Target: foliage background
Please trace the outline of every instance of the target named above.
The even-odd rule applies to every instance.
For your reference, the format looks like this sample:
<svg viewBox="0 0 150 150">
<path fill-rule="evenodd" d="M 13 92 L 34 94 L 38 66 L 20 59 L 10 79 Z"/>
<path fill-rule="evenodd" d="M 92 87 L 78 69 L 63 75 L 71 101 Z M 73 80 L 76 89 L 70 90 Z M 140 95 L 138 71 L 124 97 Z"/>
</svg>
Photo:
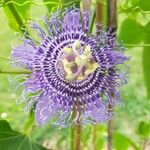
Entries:
<svg viewBox="0 0 150 150">
<path fill-rule="evenodd" d="M 114 149 L 117 150 L 140 149 L 150 149 L 150 82 L 150 0 L 120 0 L 118 3 L 118 40 L 123 40 L 125 45 L 127 48 L 126 55 L 131 56 L 129 63 L 130 66 L 128 83 L 122 90 L 123 101 L 122 106 L 117 107 L 115 111 L 116 112 L 116 116 L 114 120 Z M 44 147 L 55 150 L 69 150 L 71 141 L 71 128 L 64 129 L 60 129 L 51 126 L 39 127 L 35 126 L 33 113 L 24 113 L 22 109 L 22 105 L 17 105 L 16 103 L 20 93 L 14 93 L 10 90 L 13 86 L 13 84 L 10 85 L 8 79 L 8 75 L 0 73 L 0 78 L 0 150 L 29 150 L 31 149 L 36 150 L 45 149 Z M 17 41 L 17 37 L 13 33 L 20 30 L 14 18 L 7 5 L 4 7 L 0 7 L 0 70 L 10 70 L 10 66 L 9 61 L 1 57 L 9 58 L 11 47 Z M 82 129 L 82 149 L 85 150 L 93 149 L 93 144 L 96 144 L 96 150 L 104 149 L 106 148 L 107 136 L 107 124 L 101 124 L 96 126 L 96 141 L 93 143 L 93 126 L 88 126 Z M 22 6 L 18 6 L 13 3 L 16 9 L 19 13 L 24 23 L 26 24 L 26 20 L 31 18 L 35 20 L 41 18 L 53 8 L 59 6 L 55 4 L 43 5 L 37 6 L 44 2 L 34 0 Z M 54 0 L 53 2 L 59 3 L 60 5 L 69 3 L 67 0 Z M 17 0 L 13 2 L 21 4 L 28 2 L 24 0 Z M 106 1 L 103 0 L 104 7 L 104 11 L 106 11 Z M 95 1 L 93 1 L 92 10 L 94 7 Z M 48 0 L 43 1 L 47 3 Z M 103 17 L 107 20 L 106 16 Z"/>
</svg>

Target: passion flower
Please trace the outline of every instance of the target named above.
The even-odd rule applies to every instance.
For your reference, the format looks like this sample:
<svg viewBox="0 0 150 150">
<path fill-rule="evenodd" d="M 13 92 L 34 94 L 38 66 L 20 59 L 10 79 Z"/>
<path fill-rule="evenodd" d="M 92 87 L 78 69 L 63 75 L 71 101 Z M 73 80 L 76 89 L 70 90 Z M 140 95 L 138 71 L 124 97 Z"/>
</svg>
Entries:
<svg viewBox="0 0 150 150">
<path fill-rule="evenodd" d="M 21 99 L 26 103 L 26 107 L 29 108 L 32 104 L 36 104 L 35 110 L 36 122 L 42 125 L 48 122 L 63 127 L 75 124 L 86 124 L 90 123 L 95 124 L 107 121 L 113 116 L 108 109 L 108 104 L 115 105 L 120 99 L 120 86 L 126 79 L 122 74 L 119 66 L 123 65 L 127 58 L 121 51 L 122 47 L 118 45 L 115 37 L 110 37 L 108 32 L 101 30 L 97 32 L 101 33 L 95 36 L 88 33 L 89 23 L 90 16 L 88 12 L 82 13 L 77 9 L 67 10 L 62 14 L 58 12 L 52 15 L 50 19 L 44 19 L 45 26 L 48 30 L 48 33 L 37 23 L 32 23 L 31 28 L 34 29 L 37 36 L 41 38 L 40 42 L 30 37 L 24 39 L 23 43 L 13 47 L 11 56 L 13 63 L 31 71 L 26 80 L 22 82 L 23 90 Z"/>
</svg>

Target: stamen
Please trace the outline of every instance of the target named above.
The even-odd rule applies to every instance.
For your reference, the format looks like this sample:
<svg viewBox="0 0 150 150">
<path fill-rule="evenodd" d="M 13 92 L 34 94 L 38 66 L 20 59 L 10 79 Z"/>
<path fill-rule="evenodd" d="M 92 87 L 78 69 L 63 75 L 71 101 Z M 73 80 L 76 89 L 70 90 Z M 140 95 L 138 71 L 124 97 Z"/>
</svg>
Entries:
<svg viewBox="0 0 150 150">
<path fill-rule="evenodd" d="M 73 48 L 77 50 L 79 50 L 81 47 L 81 41 L 77 40 L 73 43 Z"/>
<path fill-rule="evenodd" d="M 67 47 L 64 47 L 63 51 L 66 53 L 71 53 L 72 51 L 72 49 Z"/>
<path fill-rule="evenodd" d="M 86 45 L 85 48 L 81 47 L 81 41 L 77 40 L 72 44 L 72 48 L 66 47 L 64 47 L 63 51 L 65 54 L 65 58 L 62 59 L 62 63 L 64 68 L 65 74 L 66 72 L 65 79 L 69 81 L 78 80 L 82 80 L 87 76 L 95 71 L 99 66 L 99 64 L 95 62 L 93 62 L 92 58 L 91 49 L 90 45 Z M 77 66 L 77 69 L 74 73 L 72 70 L 73 66 L 74 67 Z M 68 59 L 72 56 L 74 59 L 70 61 L 70 59 Z M 81 54 L 81 48 L 85 49 L 84 50 Z"/>
</svg>

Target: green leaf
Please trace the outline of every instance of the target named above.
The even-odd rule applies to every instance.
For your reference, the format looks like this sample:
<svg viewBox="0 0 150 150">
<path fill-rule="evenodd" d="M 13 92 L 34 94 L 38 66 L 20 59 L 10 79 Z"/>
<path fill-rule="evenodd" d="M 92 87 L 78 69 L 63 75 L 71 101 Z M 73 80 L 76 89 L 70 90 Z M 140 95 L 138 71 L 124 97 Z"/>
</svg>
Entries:
<svg viewBox="0 0 150 150">
<path fill-rule="evenodd" d="M 31 4 L 32 3 L 27 3 L 29 4 L 26 4 L 22 6 L 14 5 L 18 12 L 20 13 L 21 17 L 25 19 L 26 20 L 28 20 L 30 16 L 29 17 L 29 12 Z M 17 4 L 22 4 L 26 2 L 26 0 L 15 0 L 15 2 L 19 3 Z M 31 1 L 32 0 L 30 0 L 30 1 Z"/>
<path fill-rule="evenodd" d="M 131 4 L 134 9 L 136 6 L 141 8 L 142 10 L 146 11 L 150 11 L 150 7 L 149 0 L 130 0 L 126 3 L 128 4 Z M 130 6 L 131 5 L 129 5 L 129 6 Z"/>
<path fill-rule="evenodd" d="M 142 41 L 143 41 L 144 37 L 144 34 L 142 26 L 139 25 L 139 23 L 138 25 L 136 21 L 131 19 L 132 18 L 128 18 L 124 20 L 119 29 L 118 38 L 119 40 L 123 40 L 125 44 L 126 43 L 131 44 L 136 44 Z"/>
<path fill-rule="evenodd" d="M 60 0 L 62 3 L 63 4 L 67 3 L 66 4 L 68 3 L 68 7 L 70 6 L 74 6 L 73 5 L 77 7 L 81 6 L 80 5 L 80 1 L 82 0 Z"/>
<path fill-rule="evenodd" d="M 115 132 L 114 135 L 114 144 L 115 150 L 126 150 L 130 147 L 134 148 L 134 150 L 139 150 L 140 148 L 129 138 L 121 133 L 117 132 Z"/>
<path fill-rule="evenodd" d="M 45 148 L 32 141 L 31 140 L 27 135 L 20 133 L 16 131 L 12 130 L 8 122 L 4 120 L 0 120 L 0 150 L 46 150 Z"/>
<path fill-rule="evenodd" d="M 97 135 L 96 140 L 96 149 L 98 150 L 102 150 L 104 148 L 104 144 L 105 145 L 107 140 L 105 139 L 107 138 L 106 133 L 106 126 L 101 124 L 99 125 L 97 125 L 96 128 L 97 129 L 96 132 L 96 137 Z"/>
<path fill-rule="evenodd" d="M 145 82 L 146 87 L 147 91 L 147 95 L 150 100 L 150 47 L 146 46 L 148 47 L 144 47 L 143 50 L 143 70 Z M 150 21 L 145 28 L 145 32 L 146 34 L 145 38 L 145 42 L 143 43 L 148 44 L 150 43 L 149 33 L 150 35 Z"/>
<path fill-rule="evenodd" d="M 13 130 L 11 128 L 7 121 L 3 120 L 0 120 L 0 133 L 2 131 L 6 132 L 4 131 L 8 131 L 8 132 Z"/>
<path fill-rule="evenodd" d="M 64 136 L 61 136 L 57 141 L 57 145 L 56 143 L 57 149 L 61 149 L 62 144 L 66 139 L 68 137 Z"/>
<path fill-rule="evenodd" d="M 102 135 L 98 137 L 96 143 L 96 149 L 99 150 L 103 149 L 104 145 L 106 141 L 106 138 Z"/>
<path fill-rule="evenodd" d="M 6 16 L 8 20 L 8 23 L 9 27 L 16 31 L 19 31 L 19 27 L 16 20 L 15 19 L 12 13 L 8 7 L 4 7 L 4 11 Z"/>
<path fill-rule="evenodd" d="M 64 10 L 65 7 L 68 7 L 74 5 L 77 7 L 79 7 L 80 3 L 80 1 L 78 0 L 53 0 L 52 2 L 54 2 L 54 4 L 50 4 L 46 4 L 47 7 L 49 12 L 51 12 L 58 7 L 58 5 L 55 4 L 55 3 L 59 3 L 59 6 L 60 8 L 61 6 Z M 49 0 L 42 0 L 47 3 L 47 2 L 51 2 Z"/>
<path fill-rule="evenodd" d="M 140 1 L 141 0 L 131 0 L 131 4 L 133 5 L 137 5 Z"/>
<path fill-rule="evenodd" d="M 138 129 L 138 133 L 142 136 L 146 138 L 149 137 L 150 133 L 150 122 L 147 122 L 143 121 L 139 123 Z"/>
<path fill-rule="evenodd" d="M 145 11 L 150 11 L 150 1 L 148 0 L 140 0 L 139 5 L 141 8 L 142 9 Z"/>
<path fill-rule="evenodd" d="M 31 134 L 32 138 L 33 139 L 37 141 L 40 141 L 44 138 L 48 138 L 48 139 L 52 138 L 54 134 L 55 134 L 58 129 L 59 128 L 57 128 L 54 126 L 44 125 L 46 126 L 44 126 L 37 128 L 34 129 Z"/>
<path fill-rule="evenodd" d="M 135 6 L 139 6 L 142 10 L 146 11 L 150 11 L 150 7 L 149 0 L 130 0 L 132 5 L 135 7 Z"/>
<path fill-rule="evenodd" d="M 47 8 L 49 12 L 53 11 L 53 9 L 57 8 L 57 5 L 53 4 L 46 4 Z M 53 0 L 53 2 L 59 3 L 61 1 L 57 0 Z M 50 1 L 48 0 L 44 0 L 45 3 L 46 1 L 46 3 Z"/>
<path fill-rule="evenodd" d="M 6 0 L 6 5 L 4 7 L 4 11 L 8 20 L 8 23 L 11 28 L 16 31 L 19 31 L 20 29 L 25 27 L 25 23 L 29 18 L 30 17 L 29 14 L 29 10 L 31 2 L 30 4 L 26 4 L 22 6 L 18 6 L 17 4 L 9 3 L 7 5 L 7 1 Z M 15 2 L 19 4 L 22 4 L 27 1 L 25 0 L 16 0 Z"/>
</svg>

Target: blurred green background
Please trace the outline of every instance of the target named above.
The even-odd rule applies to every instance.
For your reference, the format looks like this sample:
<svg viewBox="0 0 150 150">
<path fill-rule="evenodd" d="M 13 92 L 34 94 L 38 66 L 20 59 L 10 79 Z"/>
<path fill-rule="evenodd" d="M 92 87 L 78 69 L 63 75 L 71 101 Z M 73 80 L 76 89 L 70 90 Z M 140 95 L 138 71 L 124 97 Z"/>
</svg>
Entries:
<svg viewBox="0 0 150 150">
<path fill-rule="evenodd" d="M 123 101 L 122 105 L 115 108 L 116 115 L 114 121 L 114 150 L 126 150 L 139 149 L 150 150 L 150 98 L 149 100 L 150 94 L 150 4 L 149 0 L 120 0 L 118 3 L 118 36 L 119 40 L 123 40 L 127 49 L 125 55 L 130 56 L 129 67 L 130 65 L 128 83 L 122 90 L 122 97 Z M 15 142 L 21 147 L 17 150 L 44 149 L 45 146 L 49 149 L 58 150 L 70 150 L 71 134 L 71 128 L 64 129 L 60 129 L 51 126 L 39 127 L 35 126 L 33 114 L 26 113 L 22 110 L 23 106 L 16 103 L 20 93 L 16 94 L 9 90 L 14 85 L 10 85 L 8 81 L 8 74 L 0 74 L 0 150 L 16 150 L 16 147 L 10 145 L 16 145 Z M 11 47 L 17 40 L 17 36 L 14 35 L 14 32 L 18 31 L 18 27 L 11 13 L 6 5 L 4 8 L 0 7 L 0 69 L 5 70 L 10 70 L 9 60 L 3 59 L 2 57 L 9 58 Z M 48 11 L 51 11 L 52 6 L 54 7 L 57 5 L 43 5 L 39 6 L 29 3 L 27 5 L 19 6 L 14 5 L 22 17 L 24 21 L 30 18 L 39 19 L 43 17 Z M 107 135 L 107 124 L 101 124 L 96 126 L 96 135 L 95 146 L 97 150 L 106 149 Z M 87 126 L 82 129 L 82 150 L 93 150 L 93 126 Z M 7 140 L 3 140 L 3 130 L 12 133 L 17 136 Z M 103 1 L 104 5 L 104 11 L 106 11 L 106 1 Z M 22 4 L 25 0 L 17 1 L 17 2 Z M 12 129 L 11 130 L 8 124 L 4 119 L 8 121 Z M 24 141 L 18 138 L 18 135 L 24 139 Z M 34 1 L 38 3 L 44 3 L 41 1 Z M 19 139 L 23 143 L 19 145 Z M 93 0 L 93 9 L 95 4 Z M 26 143 L 26 147 L 22 146 Z M 39 146 L 43 144 L 43 147 Z"/>
</svg>

